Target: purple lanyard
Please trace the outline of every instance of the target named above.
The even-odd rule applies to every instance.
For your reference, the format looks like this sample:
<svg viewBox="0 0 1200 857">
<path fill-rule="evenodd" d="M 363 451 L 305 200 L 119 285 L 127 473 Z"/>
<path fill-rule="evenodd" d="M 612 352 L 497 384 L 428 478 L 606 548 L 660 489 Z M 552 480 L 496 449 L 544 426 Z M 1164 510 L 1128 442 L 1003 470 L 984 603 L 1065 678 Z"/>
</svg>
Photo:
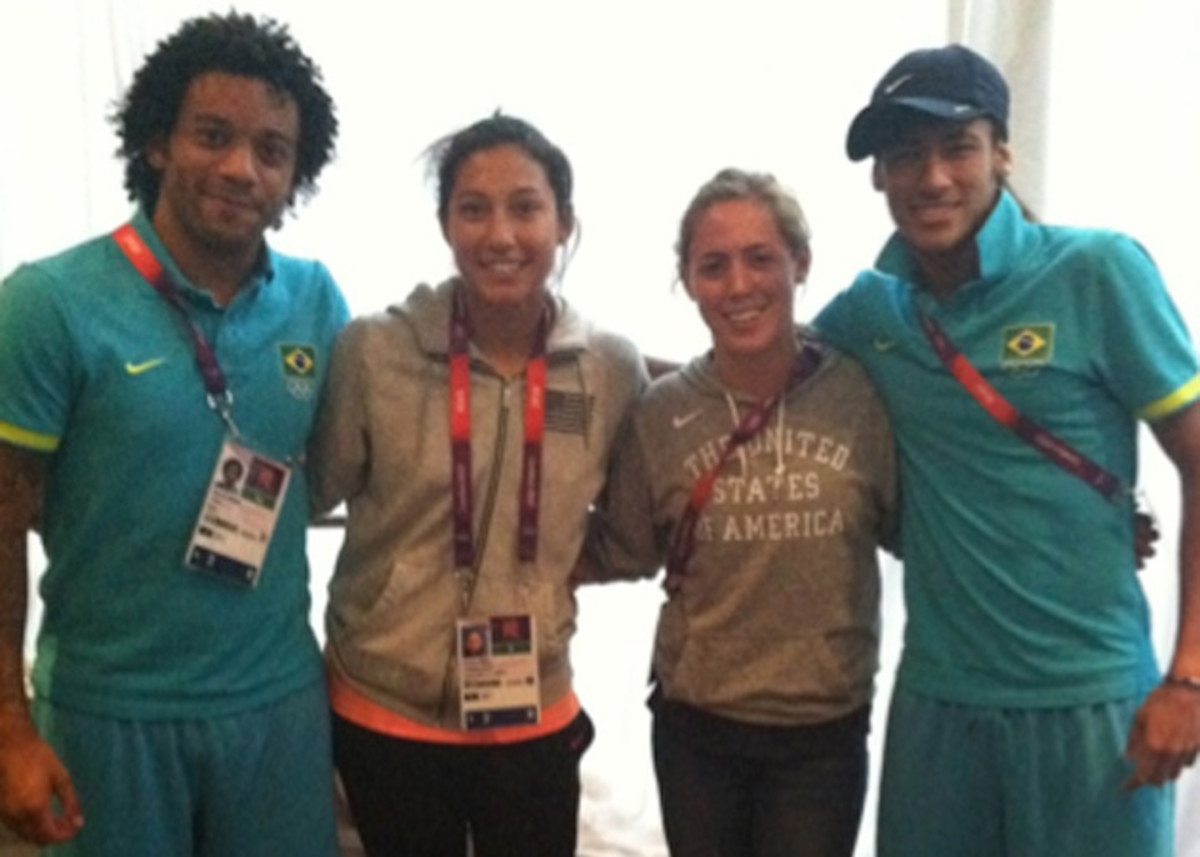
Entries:
<svg viewBox="0 0 1200 857">
<path fill-rule="evenodd" d="M 453 515 L 453 542 L 456 567 L 471 567 L 474 563 L 476 554 L 473 536 L 473 501 L 471 453 L 470 370 L 470 329 L 461 289 L 455 289 L 450 324 L 450 419 Z M 519 497 L 518 556 L 523 563 L 535 561 L 537 553 L 546 391 L 546 352 L 548 333 L 548 319 L 545 311 L 539 321 L 525 375 L 526 385 L 524 409 L 524 443 L 520 493 Z"/>
<path fill-rule="evenodd" d="M 797 356 L 784 388 L 763 402 L 756 405 L 740 421 L 728 439 L 717 462 L 695 481 L 686 507 L 674 532 L 667 559 L 668 577 L 684 574 L 695 548 L 695 531 L 701 513 L 709 501 L 717 478 L 724 465 L 736 449 L 752 440 L 764 430 L 770 418 L 789 390 L 799 385 L 817 369 L 821 360 L 821 351 L 807 344 Z"/>
<path fill-rule="evenodd" d="M 1085 482 L 1107 499 L 1111 499 L 1121 489 L 1118 478 L 1021 413 L 1005 399 L 995 389 L 948 338 L 937 323 L 924 312 L 919 312 L 920 322 L 931 345 L 948 370 L 993 419 L 1010 430 L 1052 462 Z"/>
<path fill-rule="evenodd" d="M 200 329 L 192 319 L 181 294 L 153 253 L 130 223 L 126 224 L 114 231 L 113 238 L 133 266 L 168 304 L 176 310 L 184 322 L 192 344 L 196 360 L 207 395 L 208 406 L 219 414 L 234 436 L 239 435 L 232 418 L 233 396 L 213 351 Z"/>
</svg>

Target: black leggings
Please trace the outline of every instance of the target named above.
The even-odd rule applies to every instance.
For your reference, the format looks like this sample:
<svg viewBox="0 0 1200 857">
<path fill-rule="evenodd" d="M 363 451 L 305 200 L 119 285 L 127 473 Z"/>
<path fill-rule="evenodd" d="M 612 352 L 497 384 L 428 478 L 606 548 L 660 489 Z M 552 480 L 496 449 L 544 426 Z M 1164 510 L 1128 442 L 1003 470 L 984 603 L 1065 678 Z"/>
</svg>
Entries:
<svg viewBox="0 0 1200 857">
<path fill-rule="evenodd" d="M 575 854 L 580 787 L 578 762 L 594 736 L 591 720 L 582 711 L 564 730 L 542 738 L 507 745 L 477 746 L 446 745 L 395 738 L 365 729 L 334 715 L 333 744 L 335 761 L 345 787 L 348 802 L 368 857 L 456 857 L 467 854 L 468 830 L 473 843 L 475 857 L 571 857 Z"/>
</svg>

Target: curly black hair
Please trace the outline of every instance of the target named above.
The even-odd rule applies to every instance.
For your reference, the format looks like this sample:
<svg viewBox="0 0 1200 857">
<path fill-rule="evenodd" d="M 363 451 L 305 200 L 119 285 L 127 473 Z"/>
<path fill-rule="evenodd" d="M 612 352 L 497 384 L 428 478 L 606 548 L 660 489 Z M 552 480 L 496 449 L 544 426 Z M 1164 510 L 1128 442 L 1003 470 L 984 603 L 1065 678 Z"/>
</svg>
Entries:
<svg viewBox="0 0 1200 857">
<path fill-rule="evenodd" d="M 174 34 L 161 41 L 136 74 L 112 117 L 121 142 L 116 154 L 126 161 L 124 185 L 131 200 L 139 202 L 147 212 L 153 212 L 162 176 L 148 162 L 148 148 L 155 140 L 170 135 L 189 86 L 194 78 L 206 72 L 217 71 L 260 79 L 296 100 L 300 129 L 293 191 L 309 197 L 316 189 L 316 177 L 333 156 L 338 124 L 332 99 L 321 85 L 321 70 L 299 48 L 285 26 L 270 18 L 259 19 L 232 11 L 225 15 L 214 14 L 185 21 Z"/>
</svg>

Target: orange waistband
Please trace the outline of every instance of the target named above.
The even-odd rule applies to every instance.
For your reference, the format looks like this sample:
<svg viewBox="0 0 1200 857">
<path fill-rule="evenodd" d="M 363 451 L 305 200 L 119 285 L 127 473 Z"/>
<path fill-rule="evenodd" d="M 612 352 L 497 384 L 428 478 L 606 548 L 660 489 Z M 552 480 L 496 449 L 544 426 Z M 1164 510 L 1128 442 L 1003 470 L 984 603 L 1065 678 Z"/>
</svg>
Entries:
<svg viewBox="0 0 1200 857">
<path fill-rule="evenodd" d="M 516 743 L 543 737 L 561 731 L 579 714 L 581 707 L 573 690 L 543 709 L 539 723 L 469 731 L 445 729 L 420 723 L 400 715 L 370 699 L 356 690 L 344 679 L 330 671 L 327 676 L 331 707 L 339 716 L 371 731 L 403 739 L 433 743 L 463 745 L 490 745 Z"/>
</svg>

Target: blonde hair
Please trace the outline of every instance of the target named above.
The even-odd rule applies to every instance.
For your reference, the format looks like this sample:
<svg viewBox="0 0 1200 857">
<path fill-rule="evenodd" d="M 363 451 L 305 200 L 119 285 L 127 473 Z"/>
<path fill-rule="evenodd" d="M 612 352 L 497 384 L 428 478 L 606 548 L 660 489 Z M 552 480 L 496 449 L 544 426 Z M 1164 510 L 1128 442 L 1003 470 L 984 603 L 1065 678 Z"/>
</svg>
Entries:
<svg viewBox="0 0 1200 857">
<path fill-rule="evenodd" d="M 689 204 L 683 216 L 675 248 L 677 257 L 677 270 L 680 281 L 686 283 L 686 275 L 693 234 L 697 220 L 713 204 L 725 201 L 751 199 L 762 203 L 771 214 L 789 250 L 797 260 L 807 257 L 810 251 L 811 231 L 798 200 L 772 174 L 747 171 L 735 168 L 724 168 L 699 189 Z"/>
</svg>

